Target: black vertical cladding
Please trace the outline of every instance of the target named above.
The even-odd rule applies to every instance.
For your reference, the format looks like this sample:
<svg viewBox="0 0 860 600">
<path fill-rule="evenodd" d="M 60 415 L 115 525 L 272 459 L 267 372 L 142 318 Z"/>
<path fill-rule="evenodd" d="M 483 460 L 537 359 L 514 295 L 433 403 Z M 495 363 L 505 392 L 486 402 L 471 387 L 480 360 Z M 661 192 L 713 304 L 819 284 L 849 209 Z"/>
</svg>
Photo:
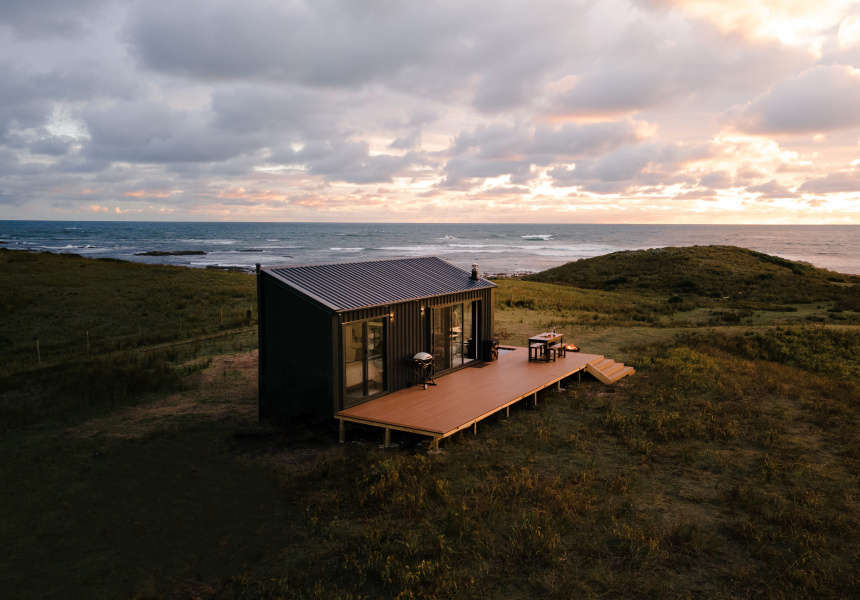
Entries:
<svg viewBox="0 0 860 600">
<path fill-rule="evenodd" d="M 266 397 L 265 385 L 266 385 L 264 368 L 266 353 L 265 341 L 266 321 L 266 313 L 264 305 L 263 282 L 263 275 L 261 271 L 261 266 L 258 262 L 256 266 L 256 279 L 258 327 L 258 418 L 264 418 L 263 412 L 264 400 Z"/>
<path fill-rule="evenodd" d="M 283 418 L 307 414 L 330 415 L 335 396 L 333 387 L 336 377 L 332 370 L 335 361 L 330 358 L 335 355 L 332 332 L 336 321 L 331 314 L 295 294 L 264 275 L 261 285 L 262 305 L 267 309 L 260 357 L 262 378 L 260 385 L 260 418 Z"/>
<path fill-rule="evenodd" d="M 309 414 L 326 417 L 344 408 L 344 380 L 343 329 L 346 322 L 383 319 L 385 323 L 385 392 L 393 392 L 409 387 L 412 376 L 412 358 L 417 352 L 431 351 L 430 320 L 434 307 L 475 302 L 479 342 L 493 336 L 494 286 L 489 285 L 453 292 L 370 306 L 339 310 L 321 297 L 306 293 L 281 278 L 278 270 L 263 270 L 258 272 L 259 356 L 259 409 L 261 418 L 280 418 Z"/>
</svg>

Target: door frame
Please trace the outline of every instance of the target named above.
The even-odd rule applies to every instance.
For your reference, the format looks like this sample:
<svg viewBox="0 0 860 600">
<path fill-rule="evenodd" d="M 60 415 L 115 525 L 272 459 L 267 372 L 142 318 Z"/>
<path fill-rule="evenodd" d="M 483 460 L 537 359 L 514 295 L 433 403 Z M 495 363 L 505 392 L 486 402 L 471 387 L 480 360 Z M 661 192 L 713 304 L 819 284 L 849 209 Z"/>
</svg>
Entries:
<svg viewBox="0 0 860 600">
<path fill-rule="evenodd" d="M 481 331 L 479 322 L 481 314 L 481 299 L 476 298 L 457 302 L 452 302 L 431 307 L 428 324 L 429 342 L 427 351 L 435 357 L 436 340 L 435 321 L 435 311 L 440 310 L 450 309 L 458 305 L 464 305 L 464 318 L 467 310 L 471 311 L 472 338 L 474 346 L 473 356 L 470 361 L 442 369 L 439 364 L 435 365 L 437 374 L 445 374 L 466 367 L 475 362 L 481 360 Z M 467 356 L 467 339 L 464 331 L 463 346 L 463 356 Z M 448 339 L 449 346 L 451 338 L 449 334 Z"/>
<path fill-rule="evenodd" d="M 340 336 L 342 348 L 340 366 L 342 376 L 341 395 L 342 400 L 341 404 L 344 409 L 361 404 L 372 399 L 382 396 L 388 392 L 388 362 L 387 357 L 388 319 L 382 316 L 363 319 L 360 319 L 342 323 Z M 362 360 L 361 360 L 363 395 L 359 398 L 347 396 L 347 389 L 346 332 L 352 325 L 361 324 L 362 330 Z M 383 389 L 370 395 L 368 378 L 370 361 L 369 348 L 369 326 L 370 322 L 379 322 L 382 326 L 382 349 L 381 353 L 382 365 L 381 381 Z"/>
</svg>

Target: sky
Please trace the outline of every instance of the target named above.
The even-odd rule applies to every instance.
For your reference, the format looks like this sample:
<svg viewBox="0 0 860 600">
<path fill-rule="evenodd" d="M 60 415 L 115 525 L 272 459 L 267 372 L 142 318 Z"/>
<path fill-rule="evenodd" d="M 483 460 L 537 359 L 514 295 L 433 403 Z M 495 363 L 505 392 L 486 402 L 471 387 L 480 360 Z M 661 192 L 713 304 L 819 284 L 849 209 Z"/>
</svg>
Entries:
<svg viewBox="0 0 860 600">
<path fill-rule="evenodd" d="M 0 0 L 0 219 L 229 221 L 860 224 L 860 0 L 423 0 L 417 3 L 400 0 Z"/>
</svg>

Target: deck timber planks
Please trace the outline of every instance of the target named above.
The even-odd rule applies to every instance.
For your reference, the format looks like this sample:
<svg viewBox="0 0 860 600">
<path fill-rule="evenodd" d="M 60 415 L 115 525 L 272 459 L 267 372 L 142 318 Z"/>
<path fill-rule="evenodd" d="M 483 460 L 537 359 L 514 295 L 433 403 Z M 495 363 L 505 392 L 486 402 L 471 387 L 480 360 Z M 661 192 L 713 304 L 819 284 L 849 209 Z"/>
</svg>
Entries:
<svg viewBox="0 0 860 600">
<path fill-rule="evenodd" d="M 571 353 L 550 363 L 529 361 L 527 348 L 517 348 L 512 351 L 500 353 L 499 360 L 479 368 L 467 367 L 436 379 L 437 386 L 424 390 L 422 385 L 395 392 L 336 413 L 334 418 L 347 421 L 427 435 L 437 441 L 475 424 L 479 421 L 582 370 L 591 362 L 603 360 L 602 355 Z"/>
</svg>

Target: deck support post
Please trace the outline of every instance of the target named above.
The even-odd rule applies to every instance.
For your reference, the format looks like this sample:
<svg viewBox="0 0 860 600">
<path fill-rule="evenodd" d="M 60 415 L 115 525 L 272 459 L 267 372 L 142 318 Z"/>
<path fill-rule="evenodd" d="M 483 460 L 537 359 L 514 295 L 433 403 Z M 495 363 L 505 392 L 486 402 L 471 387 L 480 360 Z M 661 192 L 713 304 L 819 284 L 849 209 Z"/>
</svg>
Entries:
<svg viewBox="0 0 860 600">
<path fill-rule="evenodd" d="M 561 380 L 559 380 L 556 385 L 557 385 L 557 391 L 561 391 Z"/>
<path fill-rule="evenodd" d="M 438 452 L 439 446 L 439 439 L 438 437 L 434 437 L 433 440 L 433 450 Z"/>
<path fill-rule="evenodd" d="M 390 428 L 385 427 L 384 439 L 383 448 L 388 448 L 390 444 Z"/>
<path fill-rule="evenodd" d="M 345 440 L 345 423 L 343 419 L 339 419 L 339 442 L 344 444 Z"/>
<path fill-rule="evenodd" d="M 536 391 L 534 394 L 534 406 L 537 407 L 538 403 L 538 395 Z"/>
<path fill-rule="evenodd" d="M 476 435 L 477 433 L 477 422 L 473 423 L 473 435 Z"/>
<path fill-rule="evenodd" d="M 510 406 L 506 406 L 506 418 L 509 418 L 510 414 Z"/>
<path fill-rule="evenodd" d="M 577 383 L 581 383 L 581 370 L 577 372 Z"/>
</svg>

